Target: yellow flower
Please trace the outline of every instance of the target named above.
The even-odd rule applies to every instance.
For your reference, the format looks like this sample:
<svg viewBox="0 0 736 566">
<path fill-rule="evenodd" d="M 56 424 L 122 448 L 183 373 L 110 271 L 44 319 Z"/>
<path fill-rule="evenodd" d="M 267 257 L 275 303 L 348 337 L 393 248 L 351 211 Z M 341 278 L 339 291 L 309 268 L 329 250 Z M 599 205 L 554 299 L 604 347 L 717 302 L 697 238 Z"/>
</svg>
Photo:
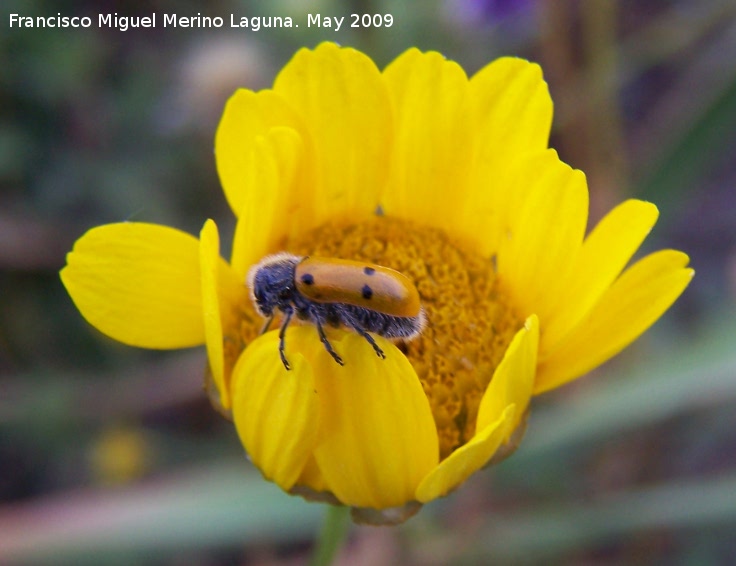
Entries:
<svg viewBox="0 0 736 566">
<path fill-rule="evenodd" d="M 76 243 L 61 277 L 78 308 L 91 324 L 120 342 L 150 348 L 178 348 L 207 343 L 211 395 L 216 406 L 232 417 L 249 456 L 265 477 L 289 492 L 353 507 L 357 520 L 400 523 L 424 503 L 451 492 L 477 470 L 511 453 L 523 433 L 530 397 L 568 382 L 611 358 L 653 324 L 684 290 L 693 274 L 685 254 L 671 249 L 654 253 L 625 268 L 656 220 L 656 206 L 632 199 L 613 209 L 586 238 L 588 192 L 584 175 L 561 162 L 547 146 L 553 107 L 538 66 L 519 59 L 499 58 L 468 79 L 461 67 L 437 54 L 408 50 L 381 72 L 365 54 L 329 43 L 299 51 L 278 76 L 272 89 L 259 92 L 240 90 L 228 102 L 215 140 L 217 167 L 228 202 L 238 219 L 229 263 L 219 257 L 219 235 L 213 221 L 207 221 L 198 239 L 170 228 L 135 222 L 93 228 Z M 278 328 L 259 336 L 263 321 L 256 315 L 244 283 L 248 269 L 266 255 L 279 251 L 359 259 L 398 269 L 415 281 L 429 320 L 423 334 L 412 342 L 395 344 L 376 336 L 387 357 L 381 360 L 359 334 L 340 329 L 328 330 L 329 341 L 346 362 L 341 367 L 327 354 L 313 326 L 291 324 L 284 339 L 292 371 L 286 371 L 278 356 Z"/>
</svg>

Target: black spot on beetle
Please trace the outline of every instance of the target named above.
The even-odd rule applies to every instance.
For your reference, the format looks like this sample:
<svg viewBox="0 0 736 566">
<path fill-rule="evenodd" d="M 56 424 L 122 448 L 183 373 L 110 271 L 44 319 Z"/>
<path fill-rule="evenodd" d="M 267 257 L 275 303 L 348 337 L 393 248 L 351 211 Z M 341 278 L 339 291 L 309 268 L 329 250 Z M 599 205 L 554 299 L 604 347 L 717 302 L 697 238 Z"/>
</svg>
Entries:
<svg viewBox="0 0 736 566">
<path fill-rule="evenodd" d="M 362 288 L 362 297 L 367 300 L 372 298 L 373 292 L 371 288 L 371 287 L 366 284 Z"/>
<path fill-rule="evenodd" d="M 301 276 L 301 282 L 306 285 L 310 285 L 314 284 L 314 279 L 313 275 L 309 273 L 306 273 Z"/>
<path fill-rule="evenodd" d="M 365 274 L 370 276 L 374 274 L 375 273 L 375 269 L 371 267 L 366 266 L 363 270 Z"/>
</svg>

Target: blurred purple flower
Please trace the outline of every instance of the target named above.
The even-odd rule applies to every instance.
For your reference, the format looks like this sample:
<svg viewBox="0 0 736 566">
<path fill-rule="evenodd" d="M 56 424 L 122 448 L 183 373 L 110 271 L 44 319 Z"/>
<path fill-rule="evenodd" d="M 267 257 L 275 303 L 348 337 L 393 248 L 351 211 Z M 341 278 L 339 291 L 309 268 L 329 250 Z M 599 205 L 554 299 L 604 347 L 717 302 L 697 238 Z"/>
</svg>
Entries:
<svg viewBox="0 0 736 566">
<path fill-rule="evenodd" d="M 533 4 L 533 0 L 446 0 L 447 10 L 453 17 L 459 21 L 470 23 L 473 22 L 480 24 L 487 23 L 492 23 L 522 14 L 531 10 Z"/>
</svg>

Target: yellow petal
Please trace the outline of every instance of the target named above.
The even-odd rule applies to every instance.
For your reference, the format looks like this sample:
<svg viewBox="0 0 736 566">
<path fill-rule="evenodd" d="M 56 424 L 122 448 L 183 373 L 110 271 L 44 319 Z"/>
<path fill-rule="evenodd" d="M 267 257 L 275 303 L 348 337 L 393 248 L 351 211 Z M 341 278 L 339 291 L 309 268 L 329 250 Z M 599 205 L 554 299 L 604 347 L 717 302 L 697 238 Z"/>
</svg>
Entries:
<svg viewBox="0 0 736 566">
<path fill-rule="evenodd" d="M 470 92 L 474 119 L 481 134 L 479 141 L 478 158 L 483 161 L 487 159 L 502 164 L 511 156 L 528 152 L 536 153 L 547 148 L 552 119 L 553 105 L 539 65 L 518 58 L 504 57 L 494 61 L 476 73 L 470 80 Z"/>
<path fill-rule="evenodd" d="M 547 152 L 536 157 L 536 166 L 528 172 L 531 176 L 519 181 L 524 184 L 517 191 L 525 193 L 525 198 L 512 207 L 508 230 L 498 249 L 498 270 L 505 289 L 513 296 L 523 315 L 537 313 L 543 326 L 555 308 L 558 296 L 569 278 L 574 261 L 582 243 L 587 220 L 588 194 L 585 178 L 582 172 L 574 170 L 559 160 L 554 152 Z"/>
<path fill-rule="evenodd" d="M 144 223 L 120 223 L 101 226 L 90 230 L 76 242 L 72 252 L 67 255 L 67 265 L 61 272 L 62 281 L 84 318 L 99 330 L 118 341 L 135 346 L 161 349 L 180 348 L 202 344 L 205 337 L 202 311 L 198 241 L 193 236 L 172 228 Z"/>
<path fill-rule="evenodd" d="M 458 203 L 460 210 L 457 226 L 453 229 L 465 242 L 473 246 L 476 252 L 485 257 L 497 256 L 499 248 L 506 242 L 519 210 L 529 193 L 538 181 L 537 172 L 551 161 L 558 160 L 557 153 L 553 150 L 544 150 L 539 152 L 510 155 L 502 165 L 488 159 L 478 159 L 472 164 L 467 197 L 464 203 Z"/>
<path fill-rule="evenodd" d="M 244 206 L 254 198 L 270 197 L 258 183 L 259 177 L 251 173 L 253 167 L 258 165 L 258 160 L 253 152 L 259 137 L 265 136 L 272 128 L 285 127 L 290 128 L 304 135 L 304 127 L 297 113 L 277 94 L 272 91 L 267 90 L 256 93 L 241 88 L 228 100 L 215 137 L 215 153 L 217 168 L 221 183 L 227 199 L 235 215 L 239 216 Z"/>
<path fill-rule="evenodd" d="M 317 463 L 328 488 L 344 504 L 359 507 L 383 508 L 399 506 L 413 499 L 415 490 L 420 481 L 438 462 L 439 447 L 437 434 L 429 404 L 415 371 L 404 355 L 391 343 L 379 337 L 374 337 L 387 356 L 381 360 L 365 340 L 356 333 L 337 331 L 330 334 L 330 342 L 346 363 L 343 367 L 337 365 L 316 340 L 316 350 L 308 354 L 316 376 L 316 389 L 321 405 L 320 437 L 314 452 Z M 293 330 L 306 331 L 316 338 L 315 328 L 301 328 Z M 287 336 L 287 353 L 289 357 L 291 338 L 291 332 Z"/>
<path fill-rule="evenodd" d="M 302 117 L 314 143 L 317 186 L 319 191 L 315 213 L 319 223 L 336 216 L 354 221 L 372 215 L 377 207 L 379 190 L 386 182 L 391 148 L 391 112 L 389 99 L 379 71 L 367 56 L 353 49 L 339 47 L 333 43 L 323 43 L 314 50 L 301 49 L 279 74 L 274 83 L 274 91 L 284 98 Z"/>
<path fill-rule="evenodd" d="M 517 161 L 527 159 L 526 155 L 543 153 L 547 146 L 552 116 L 552 101 L 538 65 L 517 58 L 501 58 L 484 67 L 469 80 L 469 96 L 472 115 L 470 122 L 476 132 L 476 137 L 469 178 L 468 199 L 457 204 L 462 208 L 462 219 L 457 224 L 456 230 L 469 242 L 476 243 L 479 253 L 487 256 L 497 252 L 499 240 L 504 232 L 503 214 L 514 191 L 514 171 L 529 170 L 526 164 L 519 166 Z"/>
<path fill-rule="evenodd" d="M 411 49 L 400 56 L 385 69 L 384 76 L 392 98 L 396 121 L 396 126 L 393 169 L 390 181 L 381 199 L 382 207 L 389 214 L 450 230 L 456 226 L 460 205 L 466 197 L 468 172 L 472 154 L 474 128 L 468 103 L 468 80 L 462 68 L 454 62 L 447 61 L 437 52 L 421 53 L 415 49 Z"/>
<path fill-rule="evenodd" d="M 318 493 L 321 492 L 327 492 L 327 487 L 325 481 L 314 457 L 312 457 L 305 466 L 297 482 L 297 486 L 304 486 Z"/>
<path fill-rule="evenodd" d="M 314 197 L 307 189 L 304 177 L 305 149 L 303 141 L 299 134 L 291 128 L 281 127 L 269 130 L 265 135 L 259 136 L 253 141 L 252 160 L 249 170 L 241 172 L 243 176 L 251 178 L 250 185 L 258 187 L 258 191 L 250 191 L 244 197 L 234 236 L 231 262 L 234 269 L 244 281 L 248 269 L 266 255 L 282 249 L 290 235 L 303 233 L 314 226 Z"/>
<path fill-rule="evenodd" d="M 249 306 L 248 292 L 243 280 L 219 257 L 219 237 L 216 224 L 211 220 L 207 220 L 200 234 L 200 252 L 202 287 L 203 316 L 205 327 L 206 342 L 211 376 L 219 394 L 219 403 L 224 410 L 228 410 L 231 406 L 228 369 L 225 365 L 224 354 L 224 332 L 237 333 L 234 329 L 243 322 L 238 316 Z"/>
<path fill-rule="evenodd" d="M 475 436 L 466 444 L 456 450 L 429 473 L 421 482 L 416 492 L 416 500 L 425 503 L 447 494 L 465 481 L 474 473 L 482 468 L 490 459 L 511 432 L 510 424 L 515 414 L 515 407 L 511 405 L 505 409 L 498 419 L 477 432 Z"/>
<path fill-rule="evenodd" d="M 658 213 L 656 206 L 647 202 L 631 199 L 622 203 L 609 212 L 597 225 L 585 240 L 579 253 L 569 281 L 556 299 L 557 307 L 554 316 L 550 316 L 546 325 L 541 348 L 542 354 L 551 350 L 590 310 L 621 272 L 657 221 Z"/>
<path fill-rule="evenodd" d="M 692 269 L 686 268 L 688 257 L 684 253 L 673 250 L 664 250 L 645 257 L 626 270 L 612 285 L 593 309 L 553 352 L 540 361 L 535 394 L 554 388 L 583 374 L 614 356 L 656 322 L 688 285 L 694 273 Z"/>
<path fill-rule="evenodd" d="M 224 373 L 223 333 L 217 289 L 217 276 L 219 252 L 219 236 L 216 225 L 212 220 L 208 220 L 200 233 L 200 253 L 203 314 L 207 350 L 210 370 L 213 381 L 219 393 L 220 403 L 225 410 L 230 408 L 229 392 L 225 386 Z"/>
<path fill-rule="evenodd" d="M 260 469 L 264 476 L 286 490 L 290 490 L 301 474 L 311 456 L 319 428 L 319 404 L 312 367 L 298 351 L 302 342 L 298 332 L 289 332 L 289 342 L 292 348 L 289 358 L 292 370 L 287 371 L 280 360 L 278 353 L 279 338 L 277 330 L 261 336 L 250 344 L 237 362 L 233 372 L 232 385 L 233 393 L 233 416 L 239 437 L 254 464 Z"/>
<path fill-rule="evenodd" d="M 539 320 L 534 314 L 526 320 L 524 327 L 517 332 L 508 348 L 501 362 L 495 371 L 491 382 L 483 396 L 479 408 L 477 420 L 477 430 L 482 430 L 497 420 L 506 407 L 513 404 L 516 408 L 514 416 L 509 423 L 509 435 L 514 431 L 525 414 L 532 394 L 536 372 L 539 337 Z"/>
</svg>

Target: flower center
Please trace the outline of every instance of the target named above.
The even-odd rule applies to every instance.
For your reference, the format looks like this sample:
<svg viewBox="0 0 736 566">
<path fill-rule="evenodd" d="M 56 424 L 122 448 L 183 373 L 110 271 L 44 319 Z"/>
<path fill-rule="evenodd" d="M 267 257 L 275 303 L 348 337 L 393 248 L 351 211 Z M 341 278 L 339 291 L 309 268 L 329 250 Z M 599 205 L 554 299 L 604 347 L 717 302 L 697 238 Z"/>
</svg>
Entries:
<svg viewBox="0 0 736 566">
<path fill-rule="evenodd" d="M 366 261 L 397 270 L 412 279 L 418 289 L 427 317 L 427 325 L 420 336 L 409 342 L 398 344 L 417 372 L 430 403 L 439 434 L 441 458 L 448 456 L 453 450 L 467 442 L 474 434 L 478 408 L 483 394 L 515 333 L 521 328 L 523 322 L 512 309 L 510 301 L 500 290 L 492 261 L 466 250 L 439 229 L 416 225 L 410 222 L 381 216 L 359 224 L 339 225 L 331 224 L 325 225 L 288 243 L 287 250 L 300 255 L 314 255 Z"/>
</svg>

